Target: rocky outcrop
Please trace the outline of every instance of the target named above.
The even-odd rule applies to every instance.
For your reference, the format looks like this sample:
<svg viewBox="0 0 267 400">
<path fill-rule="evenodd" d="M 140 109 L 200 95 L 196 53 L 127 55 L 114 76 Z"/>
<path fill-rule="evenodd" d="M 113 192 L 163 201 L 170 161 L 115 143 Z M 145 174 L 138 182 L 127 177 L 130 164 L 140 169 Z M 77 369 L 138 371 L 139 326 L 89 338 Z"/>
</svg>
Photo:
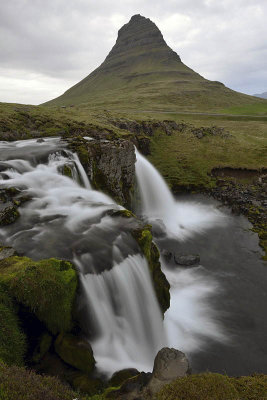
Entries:
<svg viewBox="0 0 267 400">
<path fill-rule="evenodd" d="M 106 398 L 121 400 L 134 400 L 139 399 L 141 400 L 154 398 L 155 394 L 159 392 L 162 387 L 176 379 L 187 376 L 190 372 L 189 362 L 184 353 L 172 348 L 163 348 L 158 353 L 154 362 L 154 366 L 152 374 L 143 372 L 125 381 L 118 390 L 114 390 L 107 394 Z"/>
<path fill-rule="evenodd" d="M 148 385 L 148 391 L 152 394 L 156 393 L 165 385 L 171 382 L 175 379 L 186 376 L 190 373 L 189 361 L 183 352 L 172 348 L 162 348 L 158 353 L 156 357 L 154 362 L 154 366 L 151 378 Z"/>
<path fill-rule="evenodd" d="M 157 298 L 160 306 L 163 313 L 169 308 L 170 304 L 170 285 L 161 269 L 161 266 L 159 258 L 160 256 L 159 251 L 157 247 L 152 240 L 151 227 L 148 225 L 143 227 L 132 232 L 133 236 L 139 245 L 148 262 L 149 269 Z"/>
<path fill-rule="evenodd" d="M 264 260 L 267 260 L 267 203 L 266 199 L 267 193 L 267 176 L 263 170 L 245 175 L 246 180 L 242 182 L 239 177 L 244 178 L 245 170 L 238 169 L 233 178 L 233 169 L 231 169 L 232 176 L 226 180 L 222 178 L 226 176 L 219 175 L 217 171 L 217 183 L 216 187 L 209 190 L 208 193 L 224 204 L 230 207 L 234 213 L 245 215 L 253 225 L 253 230 L 257 232 L 260 240 L 259 243 L 265 252 Z M 250 182 L 245 182 L 249 178 Z"/>
<path fill-rule="evenodd" d="M 104 192 L 109 195 L 120 204 L 129 208 L 131 204 L 131 197 L 133 192 L 135 179 L 135 162 L 136 160 L 134 146 L 129 140 L 118 140 L 114 141 L 102 140 L 86 140 L 82 138 L 75 138 L 70 140 L 69 146 L 72 150 L 76 151 L 94 188 Z"/>
</svg>

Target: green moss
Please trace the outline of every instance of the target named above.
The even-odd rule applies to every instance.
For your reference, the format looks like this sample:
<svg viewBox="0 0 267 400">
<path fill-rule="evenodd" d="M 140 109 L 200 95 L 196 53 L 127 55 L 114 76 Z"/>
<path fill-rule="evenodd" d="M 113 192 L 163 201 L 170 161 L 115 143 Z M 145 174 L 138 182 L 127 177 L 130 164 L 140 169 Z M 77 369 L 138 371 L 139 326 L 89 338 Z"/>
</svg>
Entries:
<svg viewBox="0 0 267 400">
<path fill-rule="evenodd" d="M 0 214 L 0 226 L 3 226 L 8 225 L 14 222 L 18 219 L 20 215 L 15 205 L 11 205 L 11 206 L 5 208 Z"/>
<path fill-rule="evenodd" d="M 60 382 L 57 378 L 40 375 L 38 375 L 34 372 L 21 367 L 10 366 L 10 367 L 0 362 L 0 399 L 3 400 L 71 400 L 79 398 L 79 400 L 85 400 L 67 386 Z"/>
<path fill-rule="evenodd" d="M 231 382 L 228 377 L 217 374 L 201 374 L 199 375 L 193 375 L 188 377 L 180 378 L 168 385 L 164 386 L 157 396 L 157 400 L 227 400 L 240 400 L 238 393 L 234 386 Z"/>
<path fill-rule="evenodd" d="M 169 308 L 170 304 L 170 292 L 169 294 L 170 287 L 169 283 L 166 278 L 161 269 L 159 258 L 159 252 L 156 246 L 152 240 L 151 226 L 147 224 L 144 228 L 133 231 L 133 236 L 136 240 L 140 247 L 147 260 L 149 267 L 157 298 L 163 313 Z"/>
<path fill-rule="evenodd" d="M 236 389 L 239 395 L 242 400 L 267 400 L 267 375 L 254 375 L 252 376 L 245 376 L 237 378 L 230 378 L 230 381 Z"/>
<path fill-rule="evenodd" d="M 14 364 L 19 365 L 23 365 L 23 361 L 26 348 L 26 338 L 20 327 L 19 320 L 12 300 L 4 289 L 0 287 L 0 327 L 1 325 L 0 334 L 0 359 L 9 365 Z"/>
<path fill-rule="evenodd" d="M 63 360 L 67 363 L 76 368 L 84 372 L 88 373 L 92 372 L 95 365 L 95 361 L 92 349 L 89 343 L 83 339 L 77 337 L 70 334 L 60 334 L 57 339 L 55 343 L 55 349 L 58 354 L 61 358 Z"/>
<path fill-rule="evenodd" d="M 128 379 L 133 377 L 139 374 L 139 373 L 136 369 L 130 368 L 126 369 L 125 369 L 115 372 L 112 376 L 108 383 L 109 383 L 109 386 L 113 387 L 117 387 L 119 386 Z"/>
<path fill-rule="evenodd" d="M 63 170 L 62 172 L 64 176 L 68 176 L 66 177 L 72 178 L 72 170 L 70 166 L 66 164 L 63 166 Z"/>
<path fill-rule="evenodd" d="M 235 378 L 213 373 L 204 373 L 206 374 L 193 375 L 177 379 L 170 384 L 163 387 L 161 391 L 157 395 L 156 399 L 159 400 L 235 400 L 267 400 L 267 375 L 259 375 Z"/>
<path fill-rule="evenodd" d="M 16 256 L 5 259 L 0 262 L 0 285 L 5 286 L 15 298 L 20 303 L 29 308 L 30 311 L 35 314 L 40 321 L 44 322 L 48 329 L 53 333 L 68 331 L 72 328 L 72 311 L 77 285 L 77 275 L 70 262 L 58 260 L 53 258 L 39 261 L 34 261 L 26 257 L 18 257 Z"/>
</svg>

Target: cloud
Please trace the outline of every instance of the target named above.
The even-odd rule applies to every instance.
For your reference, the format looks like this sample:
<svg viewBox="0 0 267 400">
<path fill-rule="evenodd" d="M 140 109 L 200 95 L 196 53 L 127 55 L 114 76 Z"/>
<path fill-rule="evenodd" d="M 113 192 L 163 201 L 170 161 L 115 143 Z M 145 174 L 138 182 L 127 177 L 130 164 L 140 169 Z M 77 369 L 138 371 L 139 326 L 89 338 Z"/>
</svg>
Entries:
<svg viewBox="0 0 267 400">
<path fill-rule="evenodd" d="M 267 87 L 267 26 L 265 17 L 267 13 L 267 4 L 265 0 L 184 0 L 117 0 L 115 3 L 107 0 L 79 0 L 73 1 L 53 0 L 10 0 L 1 3 L 0 26 L 1 43 L 0 48 L 0 101 L 25 102 L 35 104 L 48 100 L 62 93 L 69 87 L 85 77 L 102 62 L 116 41 L 117 31 L 134 14 L 139 13 L 153 20 L 161 30 L 167 42 L 181 57 L 184 63 L 209 79 L 222 81 L 231 88 L 252 94 L 265 91 Z"/>
</svg>

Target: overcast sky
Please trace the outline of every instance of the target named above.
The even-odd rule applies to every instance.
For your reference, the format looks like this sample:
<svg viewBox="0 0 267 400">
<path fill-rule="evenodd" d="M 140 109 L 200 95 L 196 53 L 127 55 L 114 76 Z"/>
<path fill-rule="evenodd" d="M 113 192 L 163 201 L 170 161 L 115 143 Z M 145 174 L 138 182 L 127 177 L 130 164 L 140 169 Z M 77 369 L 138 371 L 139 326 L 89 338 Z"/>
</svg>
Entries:
<svg viewBox="0 0 267 400">
<path fill-rule="evenodd" d="M 221 81 L 232 89 L 251 94 L 267 91 L 267 0 L 50 0 L 0 0 L 0 101 L 38 104 L 58 96 L 71 86 L 79 81 L 96 68 L 104 59 L 116 41 L 118 28 L 129 21 L 131 16 L 138 13 L 149 18 L 157 24 L 169 46 L 178 53 L 184 63 L 208 79 Z"/>
</svg>

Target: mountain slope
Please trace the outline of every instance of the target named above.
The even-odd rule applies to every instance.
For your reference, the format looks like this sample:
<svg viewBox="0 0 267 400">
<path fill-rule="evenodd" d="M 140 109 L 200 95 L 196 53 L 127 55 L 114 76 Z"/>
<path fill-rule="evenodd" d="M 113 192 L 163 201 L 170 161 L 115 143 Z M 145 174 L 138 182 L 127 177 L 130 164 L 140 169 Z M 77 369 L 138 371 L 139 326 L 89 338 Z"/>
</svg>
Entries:
<svg viewBox="0 0 267 400">
<path fill-rule="evenodd" d="M 253 96 L 265 99 L 267 99 L 267 92 L 264 92 L 260 94 L 256 94 Z"/>
<path fill-rule="evenodd" d="M 182 63 L 180 58 L 166 43 L 160 31 L 154 23 L 148 19 L 139 15 L 135 15 L 119 31 L 116 43 L 102 64 L 88 76 L 68 90 L 61 96 L 44 104 L 51 105 L 66 105 L 88 103 L 93 106 L 106 106 L 119 109 L 127 107 L 132 107 L 142 109 L 166 109 L 171 110 L 177 108 L 191 110 L 203 110 L 218 109 L 229 106 L 261 102 L 263 101 L 234 91 L 227 88 L 221 83 L 207 80 Z"/>
</svg>

